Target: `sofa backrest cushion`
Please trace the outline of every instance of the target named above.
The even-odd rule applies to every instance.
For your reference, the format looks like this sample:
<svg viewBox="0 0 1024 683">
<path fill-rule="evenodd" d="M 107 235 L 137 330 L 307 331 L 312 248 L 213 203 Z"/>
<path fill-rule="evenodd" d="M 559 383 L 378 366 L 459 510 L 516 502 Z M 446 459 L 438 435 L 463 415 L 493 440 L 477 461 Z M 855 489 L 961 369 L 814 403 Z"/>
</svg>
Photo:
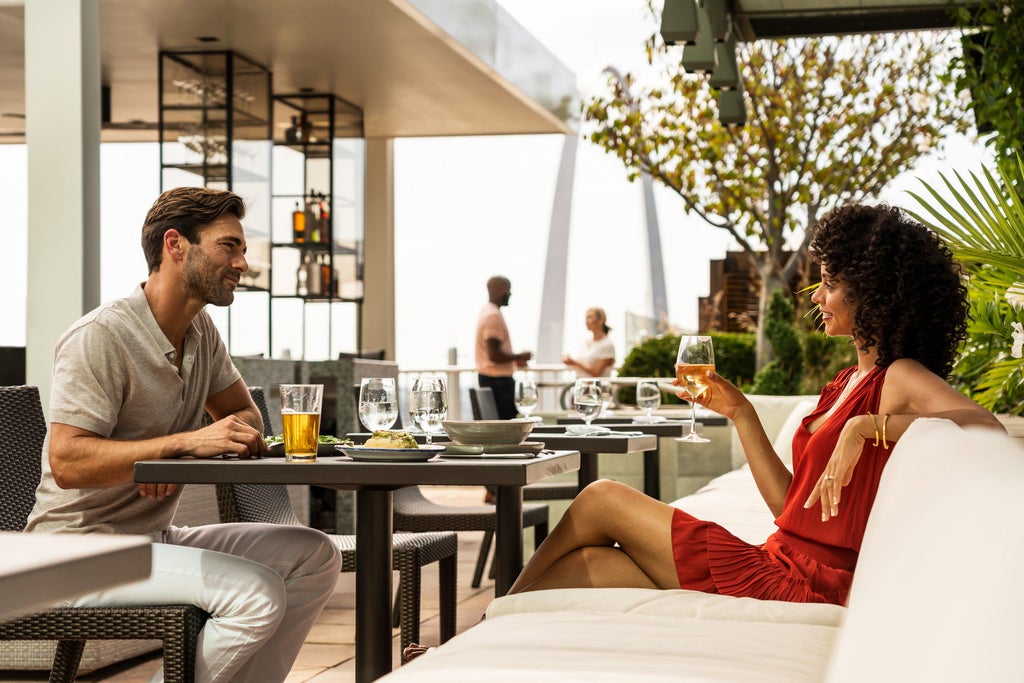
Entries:
<svg viewBox="0 0 1024 683">
<path fill-rule="evenodd" d="M 792 466 L 792 440 L 803 420 L 816 406 L 818 402 L 818 397 L 801 400 L 793 408 L 783 424 L 778 431 L 773 441 L 773 446 L 776 452 L 787 465 Z"/>
<path fill-rule="evenodd" d="M 769 439 L 775 442 L 794 410 L 811 402 L 801 417 L 809 413 L 818 400 L 818 396 L 800 395 L 784 396 L 762 395 L 747 395 L 755 409 Z M 738 438 L 733 432 L 731 456 L 732 469 L 736 469 L 747 462 Z M 790 439 L 786 441 L 784 451 L 789 452 L 789 442 L 792 436 L 790 431 Z M 789 462 L 784 455 L 783 459 Z"/>
<path fill-rule="evenodd" d="M 1020 648 L 1024 638 L 1024 584 L 1020 576 L 1024 562 L 1024 448 L 1019 441 L 990 430 L 963 430 L 946 420 L 917 419 L 899 441 L 884 472 L 866 531 L 852 587 L 846 620 L 829 668 L 827 683 L 863 683 L 867 681 L 992 682 L 1021 680 Z"/>
</svg>

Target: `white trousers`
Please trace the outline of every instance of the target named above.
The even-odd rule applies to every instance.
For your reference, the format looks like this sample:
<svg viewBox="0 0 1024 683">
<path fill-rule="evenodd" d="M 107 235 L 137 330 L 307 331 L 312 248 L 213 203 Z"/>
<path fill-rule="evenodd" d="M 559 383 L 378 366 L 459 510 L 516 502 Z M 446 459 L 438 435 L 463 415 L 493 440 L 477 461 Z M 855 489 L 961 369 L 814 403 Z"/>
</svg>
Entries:
<svg viewBox="0 0 1024 683">
<path fill-rule="evenodd" d="M 334 590 L 341 568 L 340 556 L 326 534 L 310 528 L 267 524 L 217 524 L 187 528 L 174 528 L 164 532 L 163 543 L 153 543 L 152 574 L 147 580 L 84 596 L 70 603 L 77 606 L 118 606 L 148 604 L 195 604 L 212 615 L 200 632 L 197 648 L 196 681 L 238 681 L 270 683 L 284 681 L 307 635 Z"/>
</svg>

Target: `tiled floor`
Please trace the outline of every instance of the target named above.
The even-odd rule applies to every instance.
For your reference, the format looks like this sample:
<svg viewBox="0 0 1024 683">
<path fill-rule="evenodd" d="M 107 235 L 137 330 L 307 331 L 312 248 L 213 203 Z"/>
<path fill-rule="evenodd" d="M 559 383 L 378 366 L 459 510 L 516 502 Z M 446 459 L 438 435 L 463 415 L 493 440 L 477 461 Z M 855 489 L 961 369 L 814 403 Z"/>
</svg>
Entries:
<svg viewBox="0 0 1024 683">
<path fill-rule="evenodd" d="M 354 683 L 354 573 L 341 574 L 334 595 L 310 634 L 288 678 L 288 683 Z M 479 588 L 473 589 L 470 585 L 482 535 L 481 531 L 459 533 L 458 588 L 459 607 L 457 625 L 459 633 L 477 624 L 493 596 L 493 581 L 485 577 Z M 109 681 L 120 683 L 147 683 L 160 665 L 160 656 L 157 652 L 78 677 L 82 682 Z M 427 644 L 436 644 L 439 640 L 437 563 L 423 568 L 420 641 Z M 482 499 L 483 489 L 469 488 L 439 488 L 428 488 L 428 495 L 436 501 L 451 504 L 477 504 Z M 47 681 L 47 672 L 0 672 L 0 682 Z M 396 628 L 393 632 L 394 666 L 399 666 L 400 659 L 399 632 Z M 527 536 L 526 545 L 531 548 L 531 539 Z"/>
</svg>

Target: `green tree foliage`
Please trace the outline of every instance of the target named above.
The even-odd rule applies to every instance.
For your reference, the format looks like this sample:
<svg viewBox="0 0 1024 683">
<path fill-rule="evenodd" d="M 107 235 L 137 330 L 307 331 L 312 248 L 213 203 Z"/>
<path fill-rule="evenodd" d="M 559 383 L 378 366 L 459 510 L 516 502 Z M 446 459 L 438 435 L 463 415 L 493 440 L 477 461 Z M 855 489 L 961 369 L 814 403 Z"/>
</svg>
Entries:
<svg viewBox="0 0 1024 683">
<path fill-rule="evenodd" d="M 988 140 L 998 153 L 1000 166 L 1019 183 L 1020 177 L 1016 173 L 1015 154 L 1024 150 L 1024 117 L 1020 116 L 1024 108 L 1024 60 L 1021 55 L 1024 44 L 1024 4 L 1018 0 L 982 0 L 978 3 L 957 8 L 958 23 L 964 33 L 962 57 L 951 64 L 950 74 L 957 79 L 957 86 L 971 96 L 976 117 L 981 131 L 990 130 L 994 133 Z"/>
<path fill-rule="evenodd" d="M 751 391 L 755 394 L 792 395 L 800 393 L 803 373 L 803 353 L 798 334 L 794 326 L 794 305 L 790 298 L 781 290 L 777 290 L 772 294 L 764 324 L 765 335 L 774 352 L 774 359 L 761 368 L 755 377 Z"/>
<path fill-rule="evenodd" d="M 968 120 L 946 72 L 955 41 L 950 34 L 908 33 L 741 43 L 738 53 L 748 112 L 747 124 L 728 127 L 718 122 L 716 92 L 703 75 L 686 74 L 680 64 L 680 48 L 665 46 L 657 34 L 647 41 L 649 67 L 641 73 L 621 75 L 610 71 L 606 90 L 590 97 L 583 112 L 593 142 L 623 160 L 630 180 L 645 172 L 678 194 L 686 211 L 732 236 L 762 279 L 760 314 L 763 320 L 770 292 L 793 280 L 805 255 L 809 237 L 805 229 L 831 206 L 874 197 L 894 178 L 910 168 L 920 156 L 931 151 L 948 132 L 967 130 Z"/>
<path fill-rule="evenodd" d="M 1005 163 L 997 166 L 998 176 L 985 169 L 983 178 L 972 174 L 969 180 L 954 172 L 953 178 L 942 176 L 943 188 L 935 188 L 923 182 L 926 197 L 911 193 L 924 209 L 924 213 L 916 217 L 944 238 L 969 274 L 972 319 L 960 360 L 954 370 L 954 381 L 960 390 L 992 411 L 1020 415 L 1024 413 L 1024 358 L 1014 356 L 1014 327 L 1024 332 L 1024 195 L 1012 179 L 1024 176 L 1024 159 L 1017 154 L 1014 158 L 1015 169 L 1008 170 Z"/>
</svg>

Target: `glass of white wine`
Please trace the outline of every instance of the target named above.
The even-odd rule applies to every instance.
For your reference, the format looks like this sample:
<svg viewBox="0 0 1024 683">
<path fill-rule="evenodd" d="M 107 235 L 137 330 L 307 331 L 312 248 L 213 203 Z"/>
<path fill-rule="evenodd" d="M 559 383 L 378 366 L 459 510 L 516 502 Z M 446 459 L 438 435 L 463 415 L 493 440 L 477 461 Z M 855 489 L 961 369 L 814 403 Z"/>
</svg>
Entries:
<svg viewBox="0 0 1024 683">
<path fill-rule="evenodd" d="M 676 375 L 679 386 L 691 396 L 691 417 L 689 434 L 676 440 L 678 441 L 696 443 L 706 443 L 710 441 L 696 433 L 696 404 L 693 400 L 709 389 L 706 377 L 707 372 L 715 370 L 714 353 L 711 336 L 685 335 L 681 338 L 677 356 Z"/>
<path fill-rule="evenodd" d="M 418 377 L 412 384 L 409 408 L 411 420 L 425 433 L 427 446 L 431 444 L 432 434 L 440 431 L 443 422 L 447 416 L 446 387 L 442 377 Z"/>
<path fill-rule="evenodd" d="M 398 405 L 395 378 L 362 378 L 360 386 L 358 412 L 360 421 L 367 430 L 372 431 L 389 429 L 396 423 L 398 416 Z"/>
<path fill-rule="evenodd" d="M 575 409 L 589 428 L 593 419 L 599 415 L 603 405 L 601 380 L 585 378 L 576 380 L 573 390 L 573 401 Z"/>
<path fill-rule="evenodd" d="M 539 401 L 538 388 L 536 383 L 532 378 L 524 377 L 517 381 L 515 386 L 514 401 L 518 412 L 523 416 L 528 418 L 532 412 L 536 409 Z"/>
<path fill-rule="evenodd" d="M 636 393 L 636 403 L 637 407 L 645 412 L 644 422 L 653 422 L 652 412 L 661 406 L 661 392 L 656 382 L 652 381 L 644 381 L 642 380 L 637 382 Z"/>
</svg>

